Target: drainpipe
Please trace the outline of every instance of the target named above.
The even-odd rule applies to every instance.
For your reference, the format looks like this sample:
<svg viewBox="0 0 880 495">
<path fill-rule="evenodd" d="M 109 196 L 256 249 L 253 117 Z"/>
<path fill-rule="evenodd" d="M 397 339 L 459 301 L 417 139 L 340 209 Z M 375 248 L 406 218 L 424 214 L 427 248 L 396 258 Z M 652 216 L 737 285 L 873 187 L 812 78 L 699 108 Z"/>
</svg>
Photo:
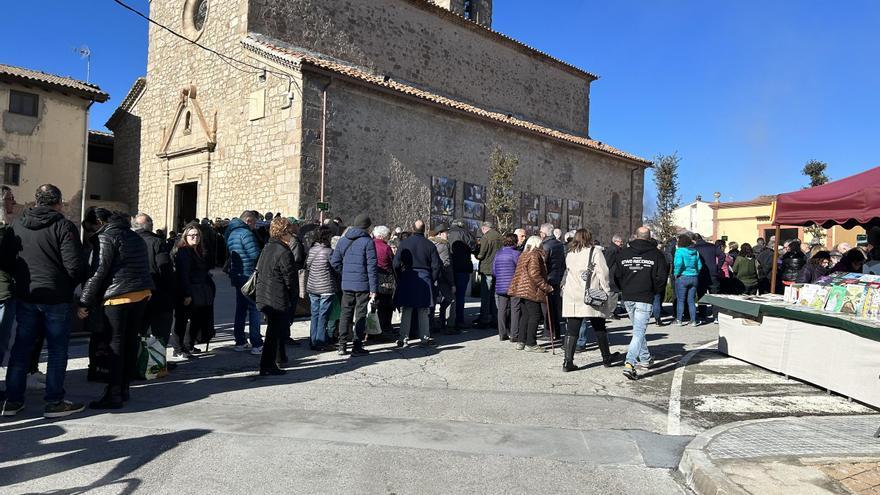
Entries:
<svg viewBox="0 0 880 495">
<path fill-rule="evenodd" d="M 634 208 L 634 177 L 635 173 L 638 168 L 632 168 L 630 176 L 630 184 L 629 219 L 629 232 L 631 233 L 635 231 L 633 222 Z"/>
<path fill-rule="evenodd" d="M 327 113 L 327 94 L 329 89 L 333 82 L 332 76 L 322 90 L 322 119 L 321 142 L 321 160 L 320 183 L 320 202 L 325 202 L 325 177 L 326 155 L 326 135 Z M 324 217 L 324 212 L 323 210 L 319 212 L 319 220 L 323 225 Z"/>
<path fill-rule="evenodd" d="M 88 139 L 89 117 L 89 112 L 91 107 L 94 103 L 94 101 L 90 101 L 86 107 L 84 123 L 84 153 L 82 167 L 82 175 L 81 186 L 82 190 L 81 195 L 80 230 L 81 239 L 84 241 L 84 234 L 83 221 L 86 210 L 87 186 L 88 182 L 87 178 L 88 170 Z"/>
</svg>

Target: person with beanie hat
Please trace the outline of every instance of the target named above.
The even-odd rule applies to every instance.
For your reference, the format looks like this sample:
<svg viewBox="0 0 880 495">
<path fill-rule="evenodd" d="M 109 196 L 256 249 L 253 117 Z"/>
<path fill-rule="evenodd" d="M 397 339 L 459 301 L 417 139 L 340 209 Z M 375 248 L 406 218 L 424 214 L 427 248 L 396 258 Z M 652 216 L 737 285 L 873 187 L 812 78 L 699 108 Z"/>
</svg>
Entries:
<svg viewBox="0 0 880 495">
<path fill-rule="evenodd" d="M 342 293 L 339 338 L 337 348 L 339 355 L 347 355 L 347 342 L 351 335 L 353 339 L 353 355 L 364 355 L 369 353 L 363 346 L 368 305 L 369 301 L 375 299 L 378 288 L 377 265 L 377 256 L 374 243 L 368 232 L 371 222 L 370 216 L 362 213 L 356 217 L 354 222 L 340 238 L 331 258 L 331 265 L 336 272 L 341 274 L 341 283 Z"/>
</svg>

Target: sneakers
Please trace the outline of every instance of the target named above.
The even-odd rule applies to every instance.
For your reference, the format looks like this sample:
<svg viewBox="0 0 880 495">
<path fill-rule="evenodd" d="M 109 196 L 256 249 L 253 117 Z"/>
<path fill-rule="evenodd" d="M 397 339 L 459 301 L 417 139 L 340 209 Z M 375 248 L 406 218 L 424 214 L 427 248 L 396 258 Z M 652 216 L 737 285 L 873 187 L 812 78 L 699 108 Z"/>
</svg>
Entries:
<svg viewBox="0 0 880 495">
<path fill-rule="evenodd" d="M 254 355 L 261 355 L 263 350 L 263 347 L 261 346 L 257 347 L 253 347 L 250 351 L 251 354 Z"/>
<path fill-rule="evenodd" d="M 27 375 L 26 384 L 26 388 L 29 390 L 41 390 L 45 388 L 45 384 L 46 378 L 44 373 L 38 371 Z"/>
<path fill-rule="evenodd" d="M 637 372 L 635 368 L 631 363 L 627 362 L 624 366 L 623 373 L 628 379 L 633 380 L 637 380 L 638 376 Z"/>
<path fill-rule="evenodd" d="M 546 349 L 540 346 L 534 345 L 536 346 L 525 346 L 525 350 L 528 352 L 539 353 L 546 353 L 547 351 Z"/>
<path fill-rule="evenodd" d="M 637 363 L 637 367 L 642 368 L 649 369 L 653 367 L 655 363 L 655 361 L 654 357 L 651 357 L 647 362 L 640 361 Z"/>
<path fill-rule="evenodd" d="M 236 352 L 243 352 L 247 351 L 250 347 L 250 345 L 246 343 L 241 345 L 235 345 L 232 349 Z"/>
<path fill-rule="evenodd" d="M 525 344 L 523 343 L 517 343 L 516 345 L 516 349 L 519 350 L 524 350 L 525 348 Z"/>
<path fill-rule="evenodd" d="M 57 418 L 64 417 L 83 411 L 85 408 L 84 404 L 80 403 L 75 403 L 67 400 L 64 400 L 50 404 L 47 404 L 44 411 L 44 418 Z"/>
<path fill-rule="evenodd" d="M 680 320 L 676 320 L 675 323 L 675 325 L 679 326 L 683 326 L 687 325 L 682 321 Z"/>
<path fill-rule="evenodd" d="M 18 413 L 24 409 L 24 402 L 15 402 L 6 400 L 3 404 L 2 409 L 0 412 L 0 416 L 6 417 L 10 417 L 14 416 Z"/>
</svg>

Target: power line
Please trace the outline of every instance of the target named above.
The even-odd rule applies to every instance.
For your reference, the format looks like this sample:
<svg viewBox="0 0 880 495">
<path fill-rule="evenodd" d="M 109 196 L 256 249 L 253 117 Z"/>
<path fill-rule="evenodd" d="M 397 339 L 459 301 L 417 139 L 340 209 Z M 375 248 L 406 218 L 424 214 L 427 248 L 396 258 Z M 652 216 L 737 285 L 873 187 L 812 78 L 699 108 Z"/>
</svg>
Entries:
<svg viewBox="0 0 880 495">
<path fill-rule="evenodd" d="M 190 39 L 183 35 L 166 26 L 120 0 L 112 0 L 117 4 L 140 17 L 175 36 L 204 50 L 217 56 L 231 67 L 241 72 L 252 74 L 273 74 L 288 79 L 290 85 L 296 86 L 290 74 L 270 70 L 263 67 L 256 66 L 249 63 L 221 53 L 198 42 Z M 233 64 L 233 63 L 240 64 L 255 70 L 254 72 L 244 69 Z"/>
</svg>

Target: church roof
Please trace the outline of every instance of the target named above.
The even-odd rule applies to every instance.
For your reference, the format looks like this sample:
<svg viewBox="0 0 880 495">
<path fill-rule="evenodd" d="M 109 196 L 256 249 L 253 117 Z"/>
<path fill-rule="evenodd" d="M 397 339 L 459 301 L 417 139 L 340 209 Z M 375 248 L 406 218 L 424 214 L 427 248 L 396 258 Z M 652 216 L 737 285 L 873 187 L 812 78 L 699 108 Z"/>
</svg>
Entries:
<svg viewBox="0 0 880 495">
<path fill-rule="evenodd" d="M 0 80 L 38 86 L 47 89 L 70 93 L 93 101 L 104 102 L 109 99 L 109 94 L 105 92 L 96 85 L 71 78 L 10 65 L 0 64 Z"/>
<path fill-rule="evenodd" d="M 615 148 L 599 141 L 567 133 L 515 117 L 509 114 L 489 110 L 398 81 L 385 76 L 372 73 L 367 69 L 326 58 L 290 46 L 280 41 L 261 35 L 252 33 L 241 41 L 245 48 L 270 59 L 282 65 L 298 69 L 304 64 L 389 90 L 440 106 L 470 114 L 512 127 L 521 129 L 632 161 L 644 166 L 651 166 L 650 161 Z"/>
<path fill-rule="evenodd" d="M 146 77 L 138 77 L 135 81 L 127 94 L 124 98 L 119 106 L 110 117 L 105 124 L 106 127 L 110 128 L 114 121 L 123 114 L 130 111 L 139 99 L 146 87 Z"/>
</svg>

